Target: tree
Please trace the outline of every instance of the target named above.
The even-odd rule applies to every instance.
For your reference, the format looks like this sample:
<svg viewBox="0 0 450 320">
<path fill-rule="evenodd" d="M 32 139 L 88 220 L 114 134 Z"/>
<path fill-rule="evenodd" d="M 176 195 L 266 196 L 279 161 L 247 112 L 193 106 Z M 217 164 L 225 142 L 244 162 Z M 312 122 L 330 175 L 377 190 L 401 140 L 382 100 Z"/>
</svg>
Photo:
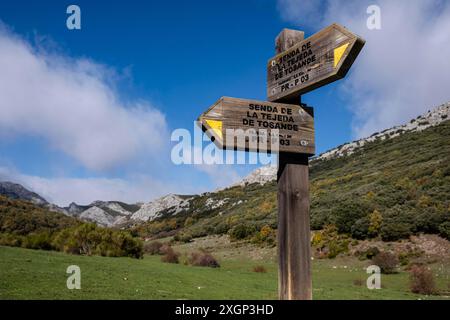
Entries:
<svg viewBox="0 0 450 320">
<path fill-rule="evenodd" d="M 368 232 L 369 236 L 374 237 L 378 236 L 379 233 L 381 229 L 383 219 L 381 213 L 377 210 L 375 209 L 369 216 L 369 223 Z"/>
</svg>

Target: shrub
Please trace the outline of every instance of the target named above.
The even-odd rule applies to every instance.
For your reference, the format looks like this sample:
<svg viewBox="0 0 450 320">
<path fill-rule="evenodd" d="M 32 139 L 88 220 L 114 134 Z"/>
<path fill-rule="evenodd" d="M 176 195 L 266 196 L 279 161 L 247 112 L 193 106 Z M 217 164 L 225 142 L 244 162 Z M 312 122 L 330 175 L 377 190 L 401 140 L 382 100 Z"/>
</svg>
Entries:
<svg viewBox="0 0 450 320">
<path fill-rule="evenodd" d="M 0 245 L 7 246 L 19 247 L 22 245 L 23 237 L 21 236 L 9 234 L 4 234 L 0 233 Z"/>
<path fill-rule="evenodd" d="M 91 223 L 84 223 L 76 227 L 62 230 L 52 239 L 52 246 L 58 250 L 73 254 L 90 255 L 97 255 L 115 257 L 124 256 L 138 258 L 142 258 L 143 250 L 142 242 L 138 239 L 134 238 L 126 231 L 120 231 L 99 227 Z"/>
<path fill-rule="evenodd" d="M 189 217 L 185 220 L 184 225 L 184 227 L 188 227 L 192 225 L 196 222 L 194 218 L 190 217 Z"/>
<path fill-rule="evenodd" d="M 441 203 L 435 207 L 421 208 L 417 208 L 417 216 L 414 220 L 415 228 L 414 232 L 419 232 L 435 234 L 439 234 L 443 237 L 446 237 L 445 232 L 441 232 L 441 225 L 445 227 L 446 213 L 445 207 Z M 448 226 L 448 231 L 450 234 L 450 221 L 447 222 Z M 450 219 L 450 211 L 448 216 Z"/>
<path fill-rule="evenodd" d="M 32 249 L 48 250 L 52 250 L 53 248 L 52 243 L 51 236 L 49 232 L 42 232 L 35 234 L 31 234 L 25 237 L 23 242 L 22 243 L 22 247 Z"/>
<path fill-rule="evenodd" d="M 367 215 L 370 209 L 368 205 L 364 202 L 351 200 L 347 200 L 339 203 L 332 209 L 332 214 L 335 218 L 335 224 L 337 228 L 340 233 L 351 233 L 352 228 L 357 220 L 361 219 Z"/>
<path fill-rule="evenodd" d="M 344 253 L 348 251 L 349 240 L 347 239 L 335 238 L 337 239 L 332 239 L 328 244 L 328 258 L 334 258 L 338 256 L 339 254 Z"/>
<path fill-rule="evenodd" d="M 177 233 L 174 237 L 173 239 L 176 241 L 185 242 L 183 243 L 188 243 L 192 241 L 192 235 L 190 233 L 186 233 L 182 232 L 184 233 Z"/>
<path fill-rule="evenodd" d="M 216 259 L 210 254 L 206 252 L 194 252 L 190 254 L 189 263 L 194 266 L 200 266 L 207 267 L 216 268 L 220 267 L 220 265 Z"/>
<path fill-rule="evenodd" d="M 419 294 L 424 294 L 428 295 L 436 293 L 436 288 L 434 278 L 432 272 L 423 266 L 416 265 L 411 268 L 410 273 L 410 286 L 411 292 Z"/>
<path fill-rule="evenodd" d="M 439 227 L 439 232 L 442 237 L 448 239 L 446 240 L 450 240 L 450 221 L 449 221 L 442 223 Z"/>
<path fill-rule="evenodd" d="M 276 230 L 272 229 L 270 226 L 266 225 L 267 226 L 262 227 L 260 231 L 256 233 L 254 237 L 252 238 L 252 242 L 259 244 L 263 244 L 274 245 L 276 242 Z"/>
<path fill-rule="evenodd" d="M 336 226 L 332 225 L 327 225 L 323 230 L 315 232 L 312 241 L 312 246 L 316 247 L 317 255 L 320 259 L 325 257 L 330 258 L 334 258 L 339 254 L 347 252 L 350 241 L 346 235 L 339 235 Z"/>
<path fill-rule="evenodd" d="M 176 252 L 169 246 L 168 245 L 165 254 L 161 257 L 161 261 L 167 263 L 173 263 L 178 264 L 179 262 L 179 253 Z"/>
<path fill-rule="evenodd" d="M 380 250 L 376 247 L 371 247 L 366 250 L 367 251 L 359 252 L 356 254 L 358 255 L 360 260 L 370 259 L 368 260 L 370 260 L 378 254 L 380 253 Z"/>
<path fill-rule="evenodd" d="M 128 232 L 122 231 L 117 231 L 112 234 L 116 236 L 113 239 L 116 245 L 120 246 L 120 252 L 118 256 L 126 256 L 136 258 L 142 258 L 143 254 L 143 247 L 141 239 L 133 238 Z"/>
<path fill-rule="evenodd" d="M 163 245 L 161 242 L 157 241 L 151 241 L 153 242 L 148 242 L 144 244 L 144 252 L 150 254 L 150 255 L 154 255 L 161 254 L 160 250 Z"/>
<path fill-rule="evenodd" d="M 397 267 L 399 263 L 399 261 L 396 255 L 392 253 L 388 252 L 380 252 L 372 258 L 372 263 L 377 266 L 380 267 L 382 273 L 385 274 L 389 274 L 396 273 L 397 271 Z"/>
<path fill-rule="evenodd" d="M 386 216 L 383 220 L 382 225 L 380 231 L 380 235 L 383 241 L 396 241 L 400 239 L 404 239 L 408 237 L 413 234 L 413 228 L 414 226 L 410 217 L 414 215 L 414 211 L 411 211 L 411 208 L 406 207 L 402 207 L 397 205 L 387 211 Z"/>
<path fill-rule="evenodd" d="M 362 286 L 364 283 L 365 282 L 361 279 L 355 279 L 354 281 L 353 279 L 353 284 L 356 286 Z"/>
<path fill-rule="evenodd" d="M 265 267 L 261 265 L 260 265 L 253 267 L 253 272 L 260 273 L 266 273 L 267 271 Z"/>
<path fill-rule="evenodd" d="M 407 223 L 396 223 L 392 222 L 390 223 L 386 223 L 382 226 L 380 234 L 383 241 L 395 241 L 408 238 L 412 233 L 411 228 L 411 224 Z"/>
<path fill-rule="evenodd" d="M 353 238 L 362 240 L 368 238 L 369 234 L 370 221 L 369 221 L 368 217 L 364 217 L 362 218 L 361 218 L 356 221 L 355 222 L 351 228 L 351 234 Z"/>
<path fill-rule="evenodd" d="M 369 216 L 369 222 L 368 232 L 369 236 L 374 237 L 376 237 L 379 233 L 381 229 L 383 219 L 381 214 L 378 210 L 374 210 Z"/>
<path fill-rule="evenodd" d="M 223 222 L 219 222 L 213 229 L 213 233 L 216 234 L 225 234 L 229 231 L 230 227 L 228 223 L 225 221 L 221 221 Z"/>
<path fill-rule="evenodd" d="M 242 223 L 242 224 L 237 225 L 230 229 L 228 233 L 232 241 L 233 240 L 240 240 L 245 239 L 253 235 L 256 231 L 256 229 L 254 225 L 250 225 Z"/>
</svg>

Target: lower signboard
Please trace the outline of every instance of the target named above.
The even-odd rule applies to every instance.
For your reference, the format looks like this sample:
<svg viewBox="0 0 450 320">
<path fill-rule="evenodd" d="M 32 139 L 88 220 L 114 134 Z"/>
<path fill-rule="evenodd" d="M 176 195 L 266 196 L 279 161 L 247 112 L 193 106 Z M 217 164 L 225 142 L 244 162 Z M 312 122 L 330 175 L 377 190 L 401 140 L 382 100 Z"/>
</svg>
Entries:
<svg viewBox="0 0 450 320">
<path fill-rule="evenodd" d="M 315 154 L 314 123 L 312 109 L 304 105 L 296 105 L 227 97 L 222 97 L 197 119 L 203 128 L 218 147 L 223 149 L 278 153 L 283 152 L 307 154 L 311 155 Z"/>
</svg>

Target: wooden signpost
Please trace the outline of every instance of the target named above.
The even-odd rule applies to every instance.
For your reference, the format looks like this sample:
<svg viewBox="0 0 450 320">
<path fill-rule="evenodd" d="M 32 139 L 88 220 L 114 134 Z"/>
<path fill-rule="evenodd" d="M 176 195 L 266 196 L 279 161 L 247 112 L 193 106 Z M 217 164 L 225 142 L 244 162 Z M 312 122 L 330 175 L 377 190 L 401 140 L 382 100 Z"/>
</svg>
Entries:
<svg viewBox="0 0 450 320">
<path fill-rule="evenodd" d="M 338 24 L 333 24 L 304 41 L 302 31 L 284 29 L 276 39 L 276 56 L 269 60 L 267 68 L 267 94 L 269 102 L 223 97 L 199 117 L 199 123 L 219 148 L 261 152 L 266 151 L 279 152 L 277 177 L 278 187 L 278 226 L 279 300 L 312 300 L 309 200 L 309 180 L 308 157 L 315 153 L 314 123 L 312 108 L 302 105 L 300 95 L 344 77 L 364 45 L 365 41 Z M 273 149 L 272 138 L 280 145 Z"/>
<path fill-rule="evenodd" d="M 201 122 L 203 128 L 218 147 L 222 149 L 229 149 L 251 151 L 287 152 L 313 155 L 315 151 L 314 132 L 314 123 L 310 108 L 303 106 L 226 97 L 222 97 L 197 119 Z M 277 142 L 278 150 L 271 150 L 272 141 Z"/>
</svg>

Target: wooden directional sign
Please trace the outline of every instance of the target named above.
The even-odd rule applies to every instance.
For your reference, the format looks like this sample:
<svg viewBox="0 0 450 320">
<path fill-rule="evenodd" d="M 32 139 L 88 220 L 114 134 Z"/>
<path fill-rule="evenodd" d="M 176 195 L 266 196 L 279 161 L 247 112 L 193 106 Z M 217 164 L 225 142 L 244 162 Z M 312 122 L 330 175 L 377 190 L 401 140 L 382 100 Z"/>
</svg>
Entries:
<svg viewBox="0 0 450 320">
<path fill-rule="evenodd" d="M 200 116 L 198 120 L 211 139 L 219 148 L 250 151 L 264 151 L 298 153 L 311 155 L 315 154 L 314 123 L 311 109 L 303 106 L 243 99 L 222 97 L 204 113 Z M 279 149 L 274 148 L 275 143 Z"/>
<path fill-rule="evenodd" d="M 288 50 L 277 55 L 268 61 L 267 72 L 268 76 L 267 83 L 267 92 L 268 100 L 278 102 L 295 101 L 300 95 L 337 80 L 345 76 L 364 45 L 366 41 L 336 23 L 328 27 L 308 38 L 300 42 Z"/>
</svg>

